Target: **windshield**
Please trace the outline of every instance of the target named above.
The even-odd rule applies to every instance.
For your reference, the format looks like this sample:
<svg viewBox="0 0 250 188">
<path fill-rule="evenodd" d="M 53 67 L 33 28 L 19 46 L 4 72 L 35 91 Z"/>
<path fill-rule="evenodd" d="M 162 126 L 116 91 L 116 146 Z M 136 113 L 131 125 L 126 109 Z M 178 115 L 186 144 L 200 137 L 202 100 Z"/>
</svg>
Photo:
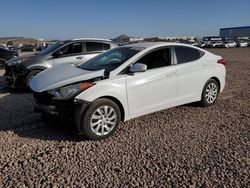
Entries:
<svg viewBox="0 0 250 188">
<path fill-rule="evenodd" d="M 106 52 L 93 58 L 86 62 L 80 65 L 79 64 L 79 68 L 87 70 L 96 71 L 100 70 L 105 69 L 105 71 L 109 72 L 115 69 L 140 51 L 145 48 L 126 47 L 120 47 L 113 49 Z"/>
<path fill-rule="evenodd" d="M 64 42 L 60 42 L 56 43 L 50 46 L 39 52 L 38 53 L 38 54 L 43 55 L 44 55 L 48 54 L 52 52 L 64 44 Z"/>
</svg>

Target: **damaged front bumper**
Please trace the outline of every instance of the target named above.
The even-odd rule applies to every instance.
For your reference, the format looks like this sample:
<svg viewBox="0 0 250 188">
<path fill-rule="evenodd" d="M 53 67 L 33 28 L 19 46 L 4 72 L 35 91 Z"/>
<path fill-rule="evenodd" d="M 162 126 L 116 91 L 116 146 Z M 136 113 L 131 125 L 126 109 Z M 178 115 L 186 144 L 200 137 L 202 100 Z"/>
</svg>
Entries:
<svg viewBox="0 0 250 188">
<path fill-rule="evenodd" d="M 25 80 L 28 73 L 29 72 L 27 68 L 21 64 L 17 64 L 11 65 L 5 64 L 5 72 L 4 76 L 7 86 L 15 88 L 22 88 L 26 86 L 26 82 Z"/>
<path fill-rule="evenodd" d="M 47 115 L 55 116 L 63 120 L 68 121 L 73 121 L 75 124 L 79 132 L 81 132 L 80 126 L 81 122 L 86 110 L 88 107 L 90 102 L 82 100 L 71 99 L 67 100 L 53 100 L 50 95 L 46 92 L 41 92 L 43 93 L 33 93 L 35 100 L 36 98 L 36 103 L 34 109 L 35 112 L 38 113 L 49 114 Z"/>
<path fill-rule="evenodd" d="M 37 102 L 34 108 L 34 111 L 38 113 L 47 113 L 47 114 L 59 116 L 60 114 L 60 113 L 57 106 L 55 105 L 46 105 L 38 103 Z"/>
</svg>

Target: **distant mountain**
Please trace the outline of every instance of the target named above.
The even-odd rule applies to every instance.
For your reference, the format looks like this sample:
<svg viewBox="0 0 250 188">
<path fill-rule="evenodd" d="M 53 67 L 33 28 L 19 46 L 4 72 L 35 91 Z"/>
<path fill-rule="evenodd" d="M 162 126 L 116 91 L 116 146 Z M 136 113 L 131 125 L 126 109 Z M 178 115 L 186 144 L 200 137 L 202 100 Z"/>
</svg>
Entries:
<svg viewBox="0 0 250 188">
<path fill-rule="evenodd" d="M 123 34 L 113 39 L 114 42 L 120 44 L 128 43 L 129 42 L 131 37 L 127 35 Z"/>
<path fill-rule="evenodd" d="M 8 42 L 13 42 L 15 44 L 33 44 L 33 45 L 43 42 L 52 42 L 50 41 L 45 41 L 47 40 L 42 41 L 40 40 L 39 42 L 39 39 L 28 38 L 22 37 L 0 37 L 0 45 L 1 43 L 6 44 Z M 54 40 L 52 43 L 55 41 L 59 41 L 58 40 Z"/>
<path fill-rule="evenodd" d="M 25 37 L 0 37 L 0 40 L 10 40 L 23 39 Z"/>
<path fill-rule="evenodd" d="M 130 38 L 130 36 L 123 34 L 119 36 L 114 39 L 126 39 Z"/>
</svg>

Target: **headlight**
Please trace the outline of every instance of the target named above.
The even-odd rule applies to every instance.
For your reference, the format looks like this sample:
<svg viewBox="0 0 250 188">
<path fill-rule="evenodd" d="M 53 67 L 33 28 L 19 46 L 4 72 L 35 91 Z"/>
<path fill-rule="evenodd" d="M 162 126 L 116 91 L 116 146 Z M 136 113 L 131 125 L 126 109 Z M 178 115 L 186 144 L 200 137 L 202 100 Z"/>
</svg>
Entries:
<svg viewBox="0 0 250 188">
<path fill-rule="evenodd" d="M 22 60 L 18 58 L 16 58 L 9 60 L 7 63 L 9 66 L 11 66 L 22 62 Z"/>
<path fill-rule="evenodd" d="M 54 89 L 47 92 L 50 94 L 51 94 L 53 99 L 64 100 L 69 99 L 74 96 L 87 89 L 93 86 L 94 84 L 95 83 L 90 83 L 86 82 L 84 83 L 80 83 L 67 86 L 56 89 Z"/>
</svg>

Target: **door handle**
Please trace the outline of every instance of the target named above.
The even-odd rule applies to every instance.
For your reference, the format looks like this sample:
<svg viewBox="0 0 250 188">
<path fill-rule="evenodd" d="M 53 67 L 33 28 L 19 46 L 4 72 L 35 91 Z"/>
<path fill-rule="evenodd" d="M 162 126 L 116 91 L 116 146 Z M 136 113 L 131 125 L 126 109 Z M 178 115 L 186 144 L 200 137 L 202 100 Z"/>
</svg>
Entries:
<svg viewBox="0 0 250 188">
<path fill-rule="evenodd" d="M 176 75 L 176 72 L 174 72 L 164 75 L 168 78 L 170 78 Z"/>
<path fill-rule="evenodd" d="M 79 56 L 77 57 L 76 58 L 76 59 L 81 60 L 85 57 Z"/>
</svg>

